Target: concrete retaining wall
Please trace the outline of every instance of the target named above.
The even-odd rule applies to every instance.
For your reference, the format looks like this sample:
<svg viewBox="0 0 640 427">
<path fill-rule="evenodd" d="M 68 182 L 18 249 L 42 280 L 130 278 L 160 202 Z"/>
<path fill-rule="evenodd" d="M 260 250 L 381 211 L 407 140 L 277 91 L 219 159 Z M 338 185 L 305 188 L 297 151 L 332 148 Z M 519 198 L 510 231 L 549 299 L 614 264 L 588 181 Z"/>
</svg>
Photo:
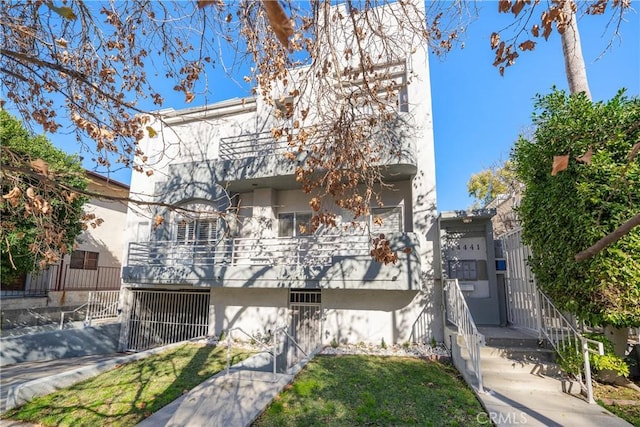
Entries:
<svg viewBox="0 0 640 427">
<path fill-rule="evenodd" d="M 46 298 L 10 299 L 2 299 L 1 324 L 2 331 L 3 330 L 33 326 L 37 326 L 60 322 L 61 311 L 65 311 L 69 312 L 75 309 L 86 301 L 88 297 L 84 297 L 84 302 L 80 302 L 74 305 L 58 306 L 38 306 L 37 301 L 46 301 Z M 78 312 L 65 314 L 65 319 L 70 320 L 84 320 L 85 316 L 85 309 Z M 23 308 L 25 301 L 21 301 L 22 299 L 32 303 Z"/>
<path fill-rule="evenodd" d="M 120 322 L 79 329 L 68 329 L 27 335 L 7 337 L 0 339 L 0 364 L 4 366 L 23 362 L 40 361 L 89 355 L 114 353 L 118 351 L 118 342 L 120 330 Z"/>
</svg>

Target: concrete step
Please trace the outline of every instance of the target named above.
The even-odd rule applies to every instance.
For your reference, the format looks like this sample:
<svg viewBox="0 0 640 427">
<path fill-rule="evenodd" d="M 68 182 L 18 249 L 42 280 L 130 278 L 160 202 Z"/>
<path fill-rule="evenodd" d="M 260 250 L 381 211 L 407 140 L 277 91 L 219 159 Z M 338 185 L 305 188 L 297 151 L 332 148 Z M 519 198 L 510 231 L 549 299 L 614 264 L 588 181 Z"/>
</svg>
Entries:
<svg viewBox="0 0 640 427">
<path fill-rule="evenodd" d="M 526 337 L 526 336 L 514 338 L 515 337 L 495 337 L 485 336 L 485 342 L 487 346 L 494 347 L 522 348 L 536 348 L 544 346 L 544 342 L 535 337 Z"/>
<path fill-rule="evenodd" d="M 481 360 L 481 368 L 483 373 L 489 373 L 487 372 L 498 373 L 509 372 L 539 375 L 547 377 L 559 378 L 562 377 L 562 372 L 559 366 L 552 362 L 545 362 L 541 361 L 535 362 L 529 361 L 515 360 L 500 358 L 487 358 L 483 357 Z"/>
<path fill-rule="evenodd" d="M 511 356 L 506 356 L 494 349 L 481 349 L 481 366 L 482 372 L 486 374 L 519 373 L 536 375 L 545 377 L 562 378 L 562 373 L 560 368 L 556 363 L 548 361 L 549 355 L 544 352 L 536 353 L 535 349 L 529 354 L 517 354 L 515 357 Z M 466 369 L 472 372 L 472 365 L 465 348 L 462 355 Z M 508 354 L 513 355 L 513 353 Z"/>
<path fill-rule="evenodd" d="M 482 358 L 501 358 L 532 363 L 540 362 L 545 363 L 552 363 L 556 361 L 556 354 L 554 350 L 543 348 L 513 347 L 501 347 L 481 346 L 480 353 Z"/>
</svg>

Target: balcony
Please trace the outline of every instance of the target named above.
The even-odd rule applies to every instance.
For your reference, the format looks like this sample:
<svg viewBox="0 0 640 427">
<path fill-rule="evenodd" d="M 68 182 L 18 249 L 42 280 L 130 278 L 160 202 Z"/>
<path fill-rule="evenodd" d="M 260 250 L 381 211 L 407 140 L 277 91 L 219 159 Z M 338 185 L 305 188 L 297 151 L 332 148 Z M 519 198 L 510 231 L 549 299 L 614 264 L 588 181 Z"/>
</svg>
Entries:
<svg viewBox="0 0 640 427">
<path fill-rule="evenodd" d="M 127 265 L 123 269 L 123 279 L 125 283 L 140 284 L 165 284 L 216 287 L 298 287 L 315 286 L 333 288 L 399 289 L 403 290 L 418 289 L 420 266 L 417 237 L 412 233 L 395 233 L 388 236 L 393 248 L 397 249 L 400 259 L 396 265 L 382 265 L 372 260 L 367 236 L 328 235 L 262 239 L 248 238 L 223 239 L 214 244 L 194 244 L 186 245 L 168 241 L 158 242 L 130 243 Z M 413 250 L 408 254 L 401 251 L 407 246 Z"/>
<path fill-rule="evenodd" d="M 219 151 L 220 165 L 220 175 L 224 177 L 228 188 L 232 191 L 250 191 L 254 184 L 280 189 L 287 189 L 296 188 L 295 171 L 296 166 L 303 164 L 307 155 L 306 151 L 299 152 L 293 161 L 285 157 L 285 153 L 297 150 L 297 148 L 289 146 L 284 136 L 278 141 L 272 136 L 271 132 L 262 132 L 222 138 Z M 403 129 L 408 126 L 402 125 L 393 132 L 397 140 L 396 147 L 388 153 L 382 153 L 382 159 L 379 164 L 386 166 L 383 174 L 396 180 L 409 178 L 415 174 L 417 169 L 416 165 L 415 138 L 407 135 Z"/>
</svg>

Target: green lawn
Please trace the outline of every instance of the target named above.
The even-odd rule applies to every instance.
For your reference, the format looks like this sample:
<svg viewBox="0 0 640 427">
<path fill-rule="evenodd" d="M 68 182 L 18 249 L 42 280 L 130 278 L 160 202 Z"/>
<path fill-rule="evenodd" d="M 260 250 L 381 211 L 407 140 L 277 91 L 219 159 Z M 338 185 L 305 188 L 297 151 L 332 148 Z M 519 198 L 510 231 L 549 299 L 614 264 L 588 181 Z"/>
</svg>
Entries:
<svg viewBox="0 0 640 427">
<path fill-rule="evenodd" d="M 226 367 L 226 348 L 191 344 L 187 344 L 144 359 L 120 366 L 113 370 L 49 395 L 37 398 L 23 406 L 7 412 L 2 417 L 36 423 L 47 426 L 133 426 L 208 378 Z M 237 363 L 251 354 L 234 351 L 232 363 Z"/>
<path fill-rule="evenodd" d="M 485 412 L 473 393 L 459 376 L 455 368 L 441 363 L 412 358 L 345 355 L 341 356 L 316 356 L 297 377 L 294 382 L 276 399 L 253 425 L 258 426 L 330 426 L 375 425 L 388 426 L 409 425 L 432 426 L 474 426 L 485 425 L 488 417 L 477 415 Z"/>
</svg>

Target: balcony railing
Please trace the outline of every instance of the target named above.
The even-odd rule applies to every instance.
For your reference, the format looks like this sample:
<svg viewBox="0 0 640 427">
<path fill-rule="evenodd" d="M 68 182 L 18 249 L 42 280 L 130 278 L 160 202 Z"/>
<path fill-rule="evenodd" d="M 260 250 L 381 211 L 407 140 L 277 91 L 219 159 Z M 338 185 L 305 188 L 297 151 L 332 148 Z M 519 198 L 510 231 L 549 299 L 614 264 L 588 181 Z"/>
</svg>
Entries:
<svg viewBox="0 0 640 427">
<path fill-rule="evenodd" d="M 53 265 L 42 271 L 30 274 L 18 288 L 8 290 L 3 288 L 0 294 L 1 297 L 24 297 L 47 296 L 49 291 L 96 291 L 119 290 L 121 282 L 121 268 L 101 266 L 94 270 L 80 269 L 72 269 L 68 264 L 64 265 L 62 271 L 60 271 L 60 264 Z"/>
<path fill-rule="evenodd" d="M 129 243 L 128 266 L 160 266 L 193 265 L 203 266 L 212 265 L 256 265 L 260 266 L 271 265 L 320 266 L 331 265 L 334 256 L 369 256 L 370 250 L 368 236 L 325 235 L 327 236 L 305 236 L 285 238 L 244 238 L 224 239 L 214 242 L 184 244 L 172 241 L 142 242 Z"/>
<path fill-rule="evenodd" d="M 222 160 L 230 160 L 245 159 L 255 157 L 261 157 L 269 155 L 281 154 L 291 149 L 284 137 L 279 141 L 275 139 L 270 131 L 267 132 L 244 134 L 236 136 L 221 138 L 221 142 L 219 151 L 219 155 Z"/>
<path fill-rule="evenodd" d="M 221 160 L 238 160 L 278 155 L 282 157 L 285 152 L 297 152 L 298 148 L 297 135 L 305 129 L 296 129 L 293 133 L 294 146 L 289 145 L 286 135 L 276 139 L 270 131 L 255 133 L 249 133 L 221 138 L 219 156 Z M 400 159 L 406 162 L 415 163 L 415 138 L 413 134 L 407 131 L 408 127 L 404 120 L 398 120 L 397 122 L 388 124 L 384 130 L 379 130 L 371 135 L 372 140 L 386 141 L 388 148 L 379 153 L 381 157 L 381 164 L 396 163 Z M 313 143 L 306 143 L 307 150 L 313 151 Z"/>
</svg>

